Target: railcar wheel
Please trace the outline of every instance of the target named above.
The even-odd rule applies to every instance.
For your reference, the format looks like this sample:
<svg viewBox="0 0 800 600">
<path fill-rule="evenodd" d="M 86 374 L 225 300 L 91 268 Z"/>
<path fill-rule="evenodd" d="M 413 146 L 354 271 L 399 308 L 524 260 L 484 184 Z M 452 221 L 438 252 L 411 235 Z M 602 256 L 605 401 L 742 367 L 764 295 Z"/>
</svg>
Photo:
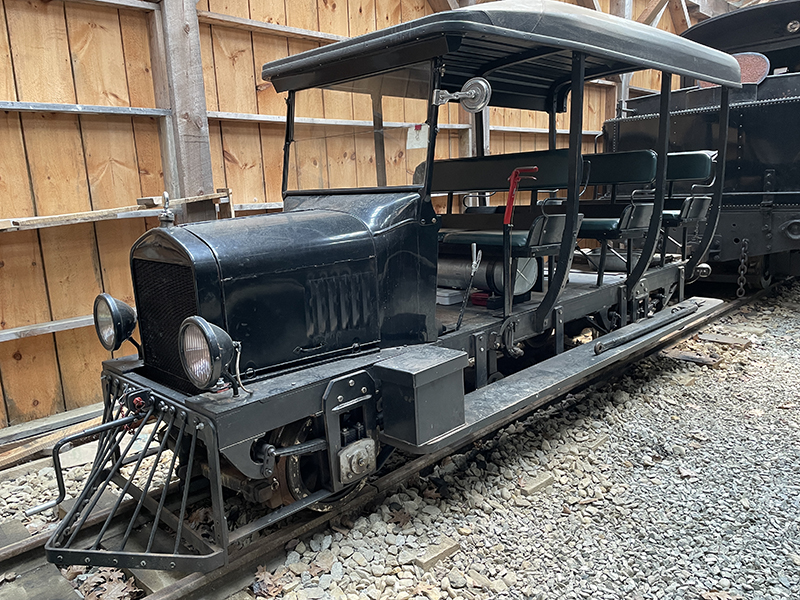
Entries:
<svg viewBox="0 0 800 600">
<path fill-rule="evenodd" d="M 311 454 L 293 455 L 281 458 L 276 465 L 276 469 L 279 481 L 283 484 L 283 496 L 284 504 L 289 504 L 295 501 L 300 500 L 321 489 L 329 476 L 329 471 L 325 451 L 320 451 Z M 313 437 L 315 425 L 314 419 L 309 418 L 304 421 L 285 426 L 278 435 L 278 446 L 286 447 L 302 443 Z M 351 499 L 358 493 L 365 483 L 364 478 L 325 500 L 308 507 L 319 512 L 327 512 Z"/>
</svg>

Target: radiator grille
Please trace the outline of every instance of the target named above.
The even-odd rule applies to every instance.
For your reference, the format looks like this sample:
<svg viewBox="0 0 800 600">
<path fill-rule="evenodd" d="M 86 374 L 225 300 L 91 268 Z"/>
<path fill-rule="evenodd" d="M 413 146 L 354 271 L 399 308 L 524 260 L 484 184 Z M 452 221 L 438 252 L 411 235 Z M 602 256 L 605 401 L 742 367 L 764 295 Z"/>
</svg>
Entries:
<svg viewBox="0 0 800 600">
<path fill-rule="evenodd" d="M 185 318 L 197 314 L 197 306 L 193 274 L 191 267 L 166 263 L 136 259 L 133 263 L 133 273 L 136 292 L 138 314 L 144 318 L 139 321 L 145 364 L 183 380 L 186 379 L 180 359 L 178 338 L 179 328 Z"/>
</svg>

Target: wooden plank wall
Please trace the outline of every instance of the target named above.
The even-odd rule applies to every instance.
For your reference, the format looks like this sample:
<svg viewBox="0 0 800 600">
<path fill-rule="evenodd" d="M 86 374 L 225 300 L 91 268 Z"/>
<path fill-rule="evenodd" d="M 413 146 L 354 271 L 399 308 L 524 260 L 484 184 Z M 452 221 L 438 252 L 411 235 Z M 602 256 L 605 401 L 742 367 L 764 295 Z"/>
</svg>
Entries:
<svg viewBox="0 0 800 600">
<path fill-rule="evenodd" d="M 158 126 L 153 118 L 10 112 L 0 112 L 0 138 L 4 143 L 0 159 L 0 218 L 58 214 L 128 205 L 141 195 L 159 195 L 164 188 Z M 0 100 L 144 107 L 155 107 L 147 17 L 141 12 L 55 0 L 0 0 Z M 137 218 L 0 234 L 0 330 L 89 314 L 95 295 L 103 290 L 132 304 L 128 254 L 131 243 L 152 224 Z M 100 401 L 99 365 L 106 356 L 91 327 L 0 343 L 0 427 Z M 284 116 L 284 98 L 260 79 L 261 64 L 315 47 L 315 42 L 217 25 L 199 25 L 206 102 L 208 111 Z M 430 14 L 433 9 L 423 0 L 199 0 L 197 9 L 345 36 L 358 35 Z M 280 202 L 283 124 L 211 120 L 209 124 L 214 185 L 232 188 L 236 203 Z M 372 152 L 353 131 L 323 149 L 330 173 L 349 181 L 362 181 Z M 589 85 L 584 128 L 597 131 L 613 109 L 613 87 Z M 545 134 L 495 131 L 491 137 L 492 153 L 547 148 Z M 342 119 L 359 118 L 360 106 L 352 99 L 322 96 L 307 106 L 308 116 Z M 496 108 L 490 117 L 494 126 L 547 128 L 545 114 Z M 422 123 L 418 103 L 398 101 L 388 107 L 386 120 Z M 415 163 L 399 148 L 387 148 L 391 177 L 408 177 Z M 460 145 L 457 131 L 443 132 L 435 152 L 438 158 L 458 157 Z M 441 111 L 442 123 L 467 123 L 467 116 L 455 105 Z M 657 77 L 642 75 L 633 84 L 658 89 Z M 635 0 L 634 14 L 643 9 L 647 0 Z M 585 139 L 586 151 L 592 151 L 592 139 Z M 559 117 L 559 127 L 566 127 L 566 115 Z M 671 28 L 667 15 L 659 27 Z M 608 0 L 600 0 L 601 8 L 608 10 Z"/>
<path fill-rule="evenodd" d="M 35 113 L 1 112 L 0 137 L 5 143 L 0 159 L 0 218 L 59 214 L 129 205 L 142 195 L 158 195 L 164 190 L 157 124 L 152 118 Z M 0 100 L 123 106 L 155 107 L 145 13 L 50 0 L 0 0 Z M 0 330 L 89 314 L 95 296 L 103 290 L 132 304 L 132 292 L 127 261 L 130 244 L 148 227 L 143 219 L 127 219 L 27 231 L 0 233 Z M 109 355 L 99 344 L 92 327 L 88 327 L 0 343 L 0 379 L 3 397 L 0 424 L 12 424 L 100 401 L 99 363 Z"/>
</svg>

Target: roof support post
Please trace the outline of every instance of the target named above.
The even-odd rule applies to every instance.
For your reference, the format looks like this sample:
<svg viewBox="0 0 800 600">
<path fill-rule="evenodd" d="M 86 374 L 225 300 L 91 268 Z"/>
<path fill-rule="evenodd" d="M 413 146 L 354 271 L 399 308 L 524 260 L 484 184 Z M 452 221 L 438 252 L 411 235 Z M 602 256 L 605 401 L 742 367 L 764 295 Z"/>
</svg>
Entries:
<svg viewBox="0 0 800 600">
<path fill-rule="evenodd" d="M 199 31 L 196 4 L 193 0 L 171 0 L 160 4 L 162 20 L 167 90 L 172 113 L 170 118 L 175 157 L 173 174 L 178 178 L 171 184 L 181 197 L 204 195 L 214 192 L 208 126 L 202 70 Z M 207 220 L 216 218 L 212 200 L 185 205 L 182 222 Z"/>
<path fill-rule="evenodd" d="M 577 240 L 580 186 L 581 182 L 582 158 L 583 98 L 584 94 L 585 62 L 585 53 L 573 52 L 572 57 L 571 87 L 570 94 L 570 117 L 568 163 L 568 181 L 567 198 L 565 210 L 566 218 L 564 233 L 560 248 L 555 272 L 549 282 L 547 292 L 535 312 L 533 319 L 535 331 L 543 331 L 547 320 L 552 317 L 552 312 L 567 281 Z M 554 125 L 555 111 L 551 110 L 551 118 Z M 553 125 L 551 132 L 556 131 Z"/>
<path fill-rule="evenodd" d="M 626 280 L 626 288 L 628 300 L 633 300 L 635 288 L 650 264 L 656 248 L 662 221 L 666 188 L 666 178 L 667 156 L 669 148 L 670 103 L 672 74 L 662 71 L 658 133 L 658 137 L 656 146 L 657 158 L 655 184 L 655 192 L 653 200 L 653 210 L 644 244 L 639 258 L 631 270 Z"/>
<path fill-rule="evenodd" d="M 690 257 L 685 270 L 686 276 L 689 281 L 696 279 L 695 270 L 700 261 L 705 258 L 710 247 L 717 227 L 721 210 L 725 173 L 727 145 L 729 125 L 729 88 L 722 85 L 719 118 L 719 128 L 717 146 L 718 151 L 715 178 L 713 185 L 712 201 L 701 241 Z"/>
</svg>

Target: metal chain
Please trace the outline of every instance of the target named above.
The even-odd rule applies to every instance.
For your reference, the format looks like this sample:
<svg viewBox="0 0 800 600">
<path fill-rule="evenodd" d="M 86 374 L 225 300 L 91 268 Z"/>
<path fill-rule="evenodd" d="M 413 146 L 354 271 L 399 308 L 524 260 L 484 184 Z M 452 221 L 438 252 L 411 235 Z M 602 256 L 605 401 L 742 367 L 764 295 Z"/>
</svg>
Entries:
<svg viewBox="0 0 800 600">
<path fill-rule="evenodd" d="M 747 264 L 748 262 L 748 251 L 749 243 L 747 239 L 743 239 L 742 242 L 740 258 L 740 263 L 738 269 L 738 277 L 737 281 L 738 287 L 736 294 L 737 298 L 741 298 L 745 296 L 746 276 L 748 268 Z"/>
</svg>

